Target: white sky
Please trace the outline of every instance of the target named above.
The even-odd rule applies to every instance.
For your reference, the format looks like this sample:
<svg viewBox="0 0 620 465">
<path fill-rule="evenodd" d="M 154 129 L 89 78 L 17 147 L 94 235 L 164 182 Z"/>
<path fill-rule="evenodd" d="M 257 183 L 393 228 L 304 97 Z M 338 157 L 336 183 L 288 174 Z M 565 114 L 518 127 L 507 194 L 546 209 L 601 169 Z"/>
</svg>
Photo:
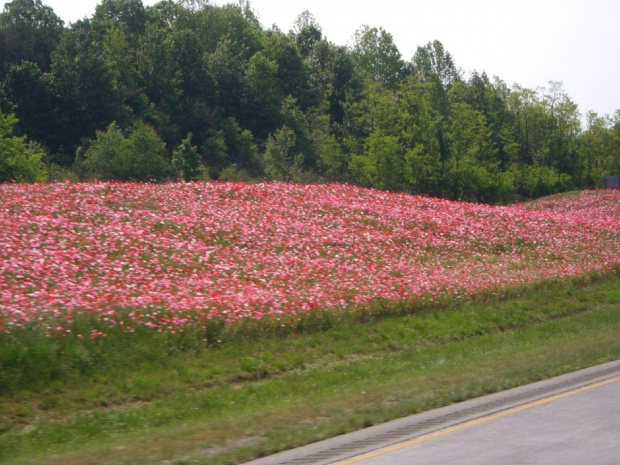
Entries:
<svg viewBox="0 0 620 465">
<path fill-rule="evenodd" d="M 551 81 L 563 81 L 565 90 L 583 113 L 590 110 L 610 115 L 620 108 L 620 0 L 334 0 L 249 0 L 264 27 L 276 24 L 281 30 L 288 32 L 297 16 L 306 8 L 314 15 L 328 40 L 339 45 L 351 44 L 354 33 L 361 26 L 382 27 L 391 34 L 404 59 L 410 60 L 418 46 L 438 39 L 452 55 L 457 66 L 467 73 L 474 70 L 485 71 L 491 78 L 497 75 L 509 85 L 515 83 L 534 89 Z M 99 0 L 42 0 L 68 23 L 92 14 Z M 237 3 L 229 0 L 210 0 L 214 4 Z M 158 0 L 142 0 L 145 6 L 156 4 Z"/>
</svg>

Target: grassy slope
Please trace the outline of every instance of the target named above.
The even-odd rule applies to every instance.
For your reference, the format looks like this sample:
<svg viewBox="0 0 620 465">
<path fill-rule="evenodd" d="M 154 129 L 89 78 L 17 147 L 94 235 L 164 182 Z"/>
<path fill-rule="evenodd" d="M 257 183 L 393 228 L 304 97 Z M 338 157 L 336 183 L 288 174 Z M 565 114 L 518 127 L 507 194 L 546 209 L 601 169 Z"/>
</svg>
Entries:
<svg viewBox="0 0 620 465">
<path fill-rule="evenodd" d="M 325 330 L 279 337 L 252 332 L 249 338 L 240 333 L 204 351 L 181 339 L 148 333 L 130 336 L 120 333 L 97 345 L 76 345 L 71 354 L 64 353 L 66 369 L 44 385 L 19 386 L 4 392 L 0 404 L 0 462 L 13 464 L 40 463 L 50 464 L 157 463 L 167 460 L 179 464 L 215 464 L 234 463 L 406 415 L 614 359 L 620 358 L 620 277 L 616 275 L 559 281 L 512 293 L 512 298 L 480 300 L 404 316 L 390 316 L 361 322 L 350 319 L 329 322 Z"/>
</svg>

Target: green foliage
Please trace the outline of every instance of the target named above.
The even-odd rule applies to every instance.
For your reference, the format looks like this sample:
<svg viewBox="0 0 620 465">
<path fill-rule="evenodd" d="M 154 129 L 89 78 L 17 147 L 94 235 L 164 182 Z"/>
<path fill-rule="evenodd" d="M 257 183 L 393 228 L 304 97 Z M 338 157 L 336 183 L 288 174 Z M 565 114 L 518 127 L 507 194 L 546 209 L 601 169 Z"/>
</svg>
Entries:
<svg viewBox="0 0 620 465">
<path fill-rule="evenodd" d="M 103 0 L 93 16 L 65 27 L 58 17 L 38 0 L 15 0 L 6 4 L 0 18 L 0 108 L 21 120 L 13 132 L 40 144 L 47 152 L 46 161 L 84 177 L 107 179 L 163 179 L 169 174 L 163 163 L 168 156 L 159 143 L 151 145 L 157 154 L 138 156 L 136 147 L 156 138 L 145 129 L 129 129 L 135 120 L 149 125 L 168 150 L 187 154 L 175 156 L 175 169 L 186 179 L 201 176 L 180 161 L 197 155 L 211 176 L 356 182 L 365 186 L 472 201 L 502 203 L 575 188 L 599 187 L 601 176 L 620 173 L 620 116 L 589 115 L 583 131 L 579 110 L 558 81 L 534 90 L 515 85 L 510 88 L 498 78 L 491 81 L 484 72 L 465 76 L 441 42 L 434 41 L 418 47 L 410 61 L 403 59 L 389 31 L 364 25 L 357 30 L 352 47 L 338 46 L 328 41 L 312 14 L 304 10 L 290 32 L 262 28 L 249 4 L 216 6 L 204 0 L 166 1 L 145 7 L 140 0 Z M 101 138 L 90 151 L 91 161 L 73 155 L 87 140 Z M 156 161 L 151 171 L 134 170 L 116 161 L 145 163 L 150 156 Z M 116 122 L 107 142 L 103 130 Z M 191 132 L 193 145 L 184 146 Z M 113 145 L 123 139 L 123 150 Z"/>
<path fill-rule="evenodd" d="M 40 146 L 35 143 L 27 143 L 26 138 L 14 135 L 14 129 L 18 122 L 17 118 L 11 114 L 6 115 L 0 111 L 0 182 L 14 181 L 19 182 L 29 182 L 46 181 L 48 176 L 46 168 L 42 160 L 45 154 Z"/>
<path fill-rule="evenodd" d="M 327 134 L 321 142 L 319 152 L 319 165 L 324 173 L 329 179 L 339 181 L 346 181 L 349 176 L 349 158 L 335 136 Z"/>
<path fill-rule="evenodd" d="M 85 159 L 84 164 L 90 176 L 96 179 L 106 180 L 139 181 L 161 181 L 167 178 L 170 173 L 170 167 L 166 159 L 167 152 L 163 143 L 153 128 L 139 121 L 134 126 L 126 138 L 116 123 L 112 123 L 105 132 L 98 131 L 96 138 L 85 151 Z"/>
<path fill-rule="evenodd" d="M 393 41 L 393 36 L 382 28 L 371 28 L 366 25 L 356 31 L 353 52 L 354 61 L 359 71 L 364 74 L 366 78 L 373 82 L 377 83 L 390 88 L 396 87 L 404 74 L 404 70 L 405 66 L 400 53 Z"/>
<path fill-rule="evenodd" d="M 75 172 L 74 167 L 70 168 L 66 168 L 57 164 L 51 163 L 48 167 L 48 180 L 51 182 L 60 182 L 65 181 L 78 182 L 80 179 L 79 175 Z"/>
<path fill-rule="evenodd" d="M 281 96 L 278 91 L 278 87 L 274 86 L 277 74 L 278 68 L 277 64 L 262 53 L 258 52 L 251 57 L 245 71 L 245 83 L 246 89 L 244 111 L 245 115 L 244 119 L 253 133 L 260 137 L 264 137 L 268 135 L 271 128 L 278 124 L 279 111 L 281 103 Z"/>
<path fill-rule="evenodd" d="M 122 150 L 122 154 L 121 163 L 126 167 L 127 180 L 144 181 L 160 181 L 165 179 L 169 175 L 170 169 L 167 159 L 167 151 L 165 145 L 156 132 L 152 127 L 141 122 L 137 122 L 133 127 L 128 137 L 121 146 Z"/>
<path fill-rule="evenodd" d="M 284 126 L 292 130 L 295 136 L 295 142 L 293 152 L 301 155 L 304 167 L 316 167 L 318 155 L 317 141 L 314 133 L 317 132 L 322 136 L 327 128 L 323 127 L 317 130 L 316 126 L 321 124 L 321 120 L 311 113 L 304 113 L 293 97 L 289 96 L 283 99 L 280 111 L 280 118 Z"/>
<path fill-rule="evenodd" d="M 283 180 L 288 181 L 292 180 L 294 172 L 301 169 L 302 162 L 302 158 L 300 154 L 294 152 L 296 140 L 295 133 L 289 128 L 285 126 L 277 130 L 274 135 L 267 140 L 265 152 L 263 156 L 263 165 L 265 173 L 268 179 L 273 180 Z"/>
<path fill-rule="evenodd" d="M 254 180 L 247 170 L 244 169 L 235 164 L 232 164 L 223 169 L 219 175 L 218 179 L 221 181 L 234 181 L 253 182 Z"/>
<path fill-rule="evenodd" d="M 63 22 L 53 11 L 49 6 L 43 5 L 42 0 L 15 0 L 5 3 L 4 10 L 0 15 L 0 73 L 0 79 L 7 73 L 12 65 L 18 65 L 25 61 L 35 63 L 45 72 L 50 71 L 51 55 L 57 45 L 63 32 Z"/>
<path fill-rule="evenodd" d="M 215 171 L 219 171 L 226 165 L 227 157 L 227 146 L 225 136 L 223 130 L 216 131 L 214 130 L 209 130 L 205 135 L 205 141 L 201 147 L 201 152 L 203 155 L 203 159 L 206 166 Z"/>
<path fill-rule="evenodd" d="M 123 168 L 120 163 L 121 155 L 121 146 L 125 139 L 124 135 L 116 123 L 112 123 L 105 132 L 97 130 L 96 139 L 88 148 L 85 153 L 86 160 L 84 164 L 87 170 L 93 177 L 104 180 L 109 179 L 116 179 L 123 175 Z"/>
<path fill-rule="evenodd" d="M 12 103 L 13 111 L 19 120 L 17 130 L 22 134 L 27 134 L 29 138 L 40 143 L 51 151 L 57 151 L 59 147 L 59 128 L 57 122 L 57 98 L 51 86 L 50 75 L 42 72 L 37 64 L 25 61 L 20 64 L 11 67 L 2 84 L 7 100 Z M 64 157 L 60 154 L 54 154 L 50 160 L 68 167 L 73 160 Z"/>
<path fill-rule="evenodd" d="M 603 176 L 614 173 L 620 173 L 620 127 L 618 118 L 602 117 L 594 112 L 590 112 L 586 115 L 588 130 L 577 140 L 577 150 L 580 168 L 576 178 L 577 184 L 589 188 L 599 187 Z"/>
<path fill-rule="evenodd" d="M 443 86 L 449 87 L 461 79 L 461 71 L 456 68 L 451 54 L 445 51 L 442 43 L 437 41 L 429 42 L 424 46 L 419 46 L 413 58 L 413 70 L 422 80 L 430 80 L 435 76 Z"/>
<path fill-rule="evenodd" d="M 260 162 L 258 156 L 259 150 L 257 146 L 253 135 L 251 131 L 240 126 L 236 119 L 231 117 L 224 120 L 220 123 L 225 145 L 225 152 L 226 160 L 232 164 L 254 173 L 259 171 Z"/>
<path fill-rule="evenodd" d="M 199 154 L 197 148 L 191 145 L 191 140 L 192 136 L 191 132 L 186 139 L 174 151 L 172 157 L 172 165 L 178 170 L 185 181 L 195 181 L 201 179 L 206 173 Z"/>
<path fill-rule="evenodd" d="M 352 157 L 351 168 L 354 175 L 360 183 L 387 190 L 398 191 L 403 190 L 405 186 L 403 166 L 403 148 L 396 137 L 384 134 L 380 131 L 375 131 L 369 136 L 367 151 L 366 155 L 356 156 Z"/>
<path fill-rule="evenodd" d="M 294 25 L 295 39 L 296 44 L 302 56 L 307 58 L 313 51 L 315 44 L 321 41 L 323 37 L 322 30 L 315 17 L 308 10 L 304 10 L 297 18 Z"/>
<path fill-rule="evenodd" d="M 58 98 L 57 106 L 58 130 L 62 136 L 59 143 L 71 152 L 78 146 L 80 141 L 86 137 L 94 137 L 96 130 L 107 126 L 115 120 L 125 120 L 125 108 L 112 63 L 108 60 L 106 54 L 99 50 L 99 46 L 90 33 L 79 30 L 73 33 L 63 35 L 52 61 L 51 85 Z"/>
<path fill-rule="evenodd" d="M 247 59 L 248 51 L 240 44 L 233 41 L 228 37 L 225 37 L 217 43 L 217 47 L 214 52 L 207 56 L 207 66 L 215 82 L 219 92 L 218 102 L 227 117 L 238 117 L 243 103 L 243 96 L 246 92 L 245 69 L 247 66 Z"/>
<path fill-rule="evenodd" d="M 289 96 L 299 102 L 300 107 L 306 109 L 317 104 L 317 98 L 310 82 L 310 75 L 307 62 L 302 58 L 303 51 L 298 48 L 294 37 L 275 31 L 267 31 L 263 39 L 264 48 L 263 52 L 276 66 L 276 71 L 272 82 L 276 84 L 274 91 L 283 96 Z M 308 53 L 313 46 L 311 42 L 302 45 L 308 48 Z"/>
<path fill-rule="evenodd" d="M 144 31 L 146 19 L 145 9 L 141 0 L 103 0 L 96 6 L 95 13 L 92 19 L 92 25 L 95 30 L 104 33 L 112 29 L 119 29 L 130 38 L 135 38 Z"/>
<path fill-rule="evenodd" d="M 517 190 L 522 197 L 532 199 L 553 194 L 559 192 L 564 192 L 574 190 L 575 186 L 571 177 L 564 173 L 559 173 L 553 168 L 542 166 L 526 166 L 521 167 L 516 184 Z"/>
</svg>

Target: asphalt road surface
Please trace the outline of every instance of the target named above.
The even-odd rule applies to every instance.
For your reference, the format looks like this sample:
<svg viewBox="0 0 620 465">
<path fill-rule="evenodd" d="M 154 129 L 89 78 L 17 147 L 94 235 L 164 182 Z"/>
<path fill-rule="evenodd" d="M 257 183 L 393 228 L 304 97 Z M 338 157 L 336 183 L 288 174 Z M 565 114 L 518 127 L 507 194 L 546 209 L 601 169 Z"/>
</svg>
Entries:
<svg viewBox="0 0 620 465">
<path fill-rule="evenodd" d="M 570 374 L 398 420 L 251 462 L 247 465 L 439 465 L 620 465 L 620 360 Z"/>
<path fill-rule="evenodd" d="M 409 465 L 413 464 L 436 465 L 456 464 L 461 465 L 589 465 L 620 465 L 620 376 L 612 380 L 528 404 L 481 419 L 472 421 L 359 457 L 339 462 L 343 465 Z"/>
</svg>

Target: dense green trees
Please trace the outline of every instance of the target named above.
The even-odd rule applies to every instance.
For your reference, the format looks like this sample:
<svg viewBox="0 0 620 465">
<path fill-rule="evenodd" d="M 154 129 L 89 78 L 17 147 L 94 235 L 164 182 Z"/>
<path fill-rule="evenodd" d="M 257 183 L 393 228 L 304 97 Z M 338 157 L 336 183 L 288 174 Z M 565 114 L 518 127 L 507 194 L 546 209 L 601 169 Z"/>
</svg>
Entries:
<svg viewBox="0 0 620 465">
<path fill-rule="evenodd" d="M 0 15 L 0 77 L 4 76 L 10 69 L 11 65 L 19 65 L 23 60 L 35 63 L 44 71 L 49 71 L 51 62 L 51 55 L 57 45 L 63 30 L 63 21 L 55 14 L 51 8 L 42 4 L 41 0 L 14 0 L 4 5 L 4 10 Z"/>
<path fill-rule="evenodd" d="M 172 156 L 172 163 L 174 168 L 178 170 L 182 178 L 186 181 L 196 181 L 205 175 L 205 170 L 196 147 L 191 145 L 192 134 L 190 133 L 186 139 L 182 142 L 180 146 L 175 149 Z"/>
<path fill-rule="evenodd" d="M 105 180 L 138 181 L 162 181 L 170 174 L 170 168 L 166 158 L 166 147 L 153 128 L 141 122 L 137 122 L 131 129 L 128 136 L 124 135 L 116 123 L 112 123 L 105 132 L 97 131 L 96 138 L 85 151 L 83 163 L 87 177 Z M 195 175 L 190 165 L 191 161 L 183 159 L 185 163 L 180 166 L 183 174 Z M 185 158 L 185 154 L 181 153 L 181 157 Z"/>
<path fill-rule="evenodd" d="M 474 201 L 505 202 L 571 189 L 596 187 L 604 174 L 620 174 L 620 112 L 612 117 L 587 113 L 585 128 L 578 108 L 557 81 L 535 90 L 506 84 L 477 71 L 466 77 L 438 40 L 419 47 L 409 61 L 401 55 L 390 33 L 381 28 L 361 26 L 350 49 L 327 41 L 311 12 L 302 11 L 291 32 L 263 28 L 247 3 L 217 7 L 203 0 L 163 1 L 145 8 L 141 0 L 101 0 L 92 17 L 67 26 L 39 0 L 12 0 L 0 14 L 0 105 L 2 120 L 0 180 L 42 181 L 48 173 L 69 173 L 78 178 L 137 180 L 232 178 L 354 182 L 366 186 Z"/>
<path fill-rule="evenodd" d="M 366 25 L 359 29 L 355 35 L 355 42 L 352 51 L 353 59 L 356 65 L 357 72 L 364 78 L 388 88 L 395 88 L 405 74 L 405 64 L 398 49 L 394 43 L 391 35 L 382 28 L 371 28 Z"/>
<path fill-rule="evenodd" d="M 35 143 L 27 143 L 25 137 L 16 136 L 14 133 L 15 126 L 18 122 L 14 115 L 10 114 L 6 115 L 0 111 L 0 182 L 12 181 L 21 182 L 28 182 L 43 181 L 47 180 L 47 170 L 42 161 L 43 153 L 39 146 Z"/>
</svg>

